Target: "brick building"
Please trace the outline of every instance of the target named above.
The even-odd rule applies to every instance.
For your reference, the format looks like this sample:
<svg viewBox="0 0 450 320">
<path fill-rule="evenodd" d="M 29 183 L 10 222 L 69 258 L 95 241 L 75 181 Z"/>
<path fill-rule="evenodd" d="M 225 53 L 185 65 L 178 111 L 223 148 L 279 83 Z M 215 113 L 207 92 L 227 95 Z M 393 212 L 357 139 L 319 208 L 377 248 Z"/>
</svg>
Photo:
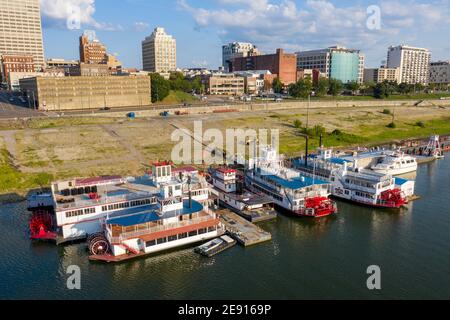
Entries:
<svg viewBox="0 0 450 320">
<path fill-rule="evenodd" d="M 33 56 L 29 55 L 2 55 L 0 58 L 0 69 L 2 76 L 2 82 L 6 83 L 10 83 L 9 77 L 10 72 L 25 72 L 30 73 L 35 72 L 35 65 Z"/>
<path fill-rule="evenodd" d="M 91 31 L 86 31 L 80 38 L 80 43 L 79 47 L 80 53 L 80 62 L 88 64 L 106 64 L 108 60 L 107 51 L 106 47 L 101 43 L 99 41 L 95 36 L 95 32 Z"/>
<path fill-rule="evenodd" d="M 286 54 L 283 49 L 277 49 L 276 54 L 253 56 L 234 58 L 230 64 L 232 72 L 254 70 L 269 70 L 274 76 L 279 78 L 282 83 L 287 86 L 296 82 L 297 82 L 297 54 Z"/>
<path fill-rule="evenodd" d="M 41 110 L 57 111 L 68 110 L 97 109 L 107 107 L 111 108 L 128 107 L 141 107 L 151 105 L 151 85 L 149 76 L 118 76 L 90 77 L 78 76 L 76 77 L 37 77 L 22 79 L 20 81 L 20 88 L 23 94 L 27 96 L 34 108 Z"/>
</svg>

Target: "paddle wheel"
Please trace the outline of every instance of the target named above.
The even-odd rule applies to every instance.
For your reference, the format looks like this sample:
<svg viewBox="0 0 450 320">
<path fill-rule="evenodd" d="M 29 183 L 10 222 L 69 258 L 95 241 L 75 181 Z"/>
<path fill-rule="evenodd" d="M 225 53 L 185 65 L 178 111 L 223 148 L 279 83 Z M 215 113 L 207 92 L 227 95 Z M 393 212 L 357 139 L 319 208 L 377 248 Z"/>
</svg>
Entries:
<svg viewBox="0 0 450 320">
<path fill-rule="evenodd" d="M 100 233 L 96 234 L 95 234 L 88 237 L 88 245 L 89 251 L 92 255 L 96 256 L 103 255 L 110 253 L 110 245 L 104 234 Z"/>
<path fill-rule="evenodd" d="M 404 205 L 408 202 L 404 196 L 402 191 L 399 189 L 394 189 L 390 190 L 387 190 L 380 194 L 379 203 L 381 206 L 393 208 L 399 208 Z"/>
<path fill-rule="evenodd" d="M 58 235 L 53 231 L 54 227 L 53 217 L 51 213 L 48 211 L 43 210 L 39 210 L 34 212 L 31 217 L 29 221 L 30 238 L 34 240 L 50 240 L 55 241 Z"/>
<path fill-rule="evenodd" d="M 332 214 L 337 213 L 337 207 L 334 201 L 331 200 L 325 197 L 318 197 L 314 198 L 310 198 L 306 199 L 306 205 L 305 216 L 313 217 L 318 218 L 327 216 Z"/>
</svg>

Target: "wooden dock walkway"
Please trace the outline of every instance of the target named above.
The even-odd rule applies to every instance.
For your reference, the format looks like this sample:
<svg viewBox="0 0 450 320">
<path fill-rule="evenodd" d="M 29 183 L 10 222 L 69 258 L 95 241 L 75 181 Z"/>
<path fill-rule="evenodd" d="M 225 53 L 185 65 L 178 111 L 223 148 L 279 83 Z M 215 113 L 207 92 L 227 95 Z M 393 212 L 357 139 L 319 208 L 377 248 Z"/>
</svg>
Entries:
<svg viewBox="0 0 450 320">
<path fill-rule="evenodd" d="M 227 233 L 242 245 L 246 247 L 268 241 L 269 241 L 273 238 L 270 233 L 263 230 L 254 224 L 248 221 L 242 217 L 231 211 L 227 209 L 222 209 L 224 210 L 215 211 L 219 214 L 221 222 L 223 223 L 226 229 Z"/>
</svg>

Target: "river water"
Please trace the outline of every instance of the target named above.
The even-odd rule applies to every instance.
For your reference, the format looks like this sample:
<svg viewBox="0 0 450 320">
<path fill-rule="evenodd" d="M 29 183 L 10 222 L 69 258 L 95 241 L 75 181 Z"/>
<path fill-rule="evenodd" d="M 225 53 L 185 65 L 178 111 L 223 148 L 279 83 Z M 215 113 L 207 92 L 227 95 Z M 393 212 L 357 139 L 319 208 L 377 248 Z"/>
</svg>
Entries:
<svg viewBox="0 0 450 320">
<path fill-rule="evenodd" d="M 210 259 L 198 256 L 190 249 L 113 265 L 108 265 L 89 262 L 85 244 L 57 247 L 47 244 L 32 244 L 27 237 L 27 214 L 25 203 L 20 203 L 0 206 L 0 299 L 258 299 L 450 299 L 450 154 L 445 160 L 423 165 L 418 169 L 416 193 L 422 197 L 400 212 L 367 208 L 343 202 L 338 202 L 340 212 L 337 216 L 315 221 L 281 216 L 277 221 L 265 223 L 260 226 L 272 233 L 274 241 L 254 247 L 245 248 L 237 246 Z M 378 265 L 381 269 L 381 291 L 369 291 L 366 285 L 367 276 L 366 271 L 369 265 Z M 68 290 L 66 285 L 67 277 L 66 270 L 69 265 L 78 265 L 81 269 L 81 290 Z"/>
</svg>

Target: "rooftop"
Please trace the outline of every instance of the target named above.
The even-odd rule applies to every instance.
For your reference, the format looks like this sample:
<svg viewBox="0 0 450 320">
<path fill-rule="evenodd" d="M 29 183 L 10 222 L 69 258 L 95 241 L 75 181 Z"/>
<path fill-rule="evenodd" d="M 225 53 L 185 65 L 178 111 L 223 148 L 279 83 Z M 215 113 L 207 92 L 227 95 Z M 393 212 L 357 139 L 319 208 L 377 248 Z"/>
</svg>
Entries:
<svg viewBox="0 0 450 320">
<path fill-rule="evenodd" d="M 275 175 L 268 175 L 267 178 L 280 185 L 283 187 L 291 189 L 296 190 L 308 187 L 315 185 L 327 184 L 329 183 L 318 179 L 314 179 L 307 177 L 296 177 L 288 180 Z"/>
<path fill-rule="evenodd" d="M 127 209 L 116 212 L 106 222 L 106 224 L 113 225 L 117 225 L 125 227 L 137 225 L 169 218 L 178 216 L 183 215 L 191 214 L 199 212 L 203 210 L 203 206 L 199 202 L 192 200 L 192 207 L 189 207 L 189 200 L 183 200 L 183 209 L 179 210 L 166 212 L 161 215 L 158 214 L 158 210 L 157 206 L 153 205 L 136 208 Z"/>
</svg>

